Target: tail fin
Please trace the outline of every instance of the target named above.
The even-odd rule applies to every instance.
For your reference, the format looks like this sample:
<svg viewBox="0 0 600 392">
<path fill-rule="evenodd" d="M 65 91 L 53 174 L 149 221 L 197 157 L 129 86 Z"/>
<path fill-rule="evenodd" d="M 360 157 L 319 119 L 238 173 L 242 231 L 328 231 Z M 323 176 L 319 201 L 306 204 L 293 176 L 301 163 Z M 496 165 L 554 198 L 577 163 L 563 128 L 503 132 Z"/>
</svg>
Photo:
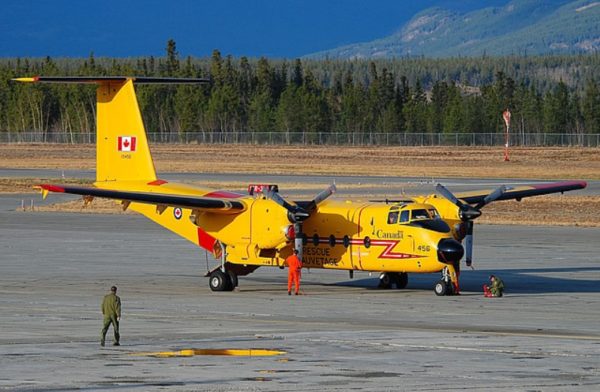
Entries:
<svg viewBox="0 0 600 392">
<path fill-rule="evenodd" d="M 127 181 L 142 180 L 150 182 L 156 180 L 156 174 L 148 144 L 145 130 L 134 89 L 132 79 L 121 82 L 100 83 L 97 89 L 97 132 L 96 181 Z"/>
<path fill-rule="evenodd" d="M 23 82 L 72 83 L 94 83 L 98 85 L 97 92 L 97 136 L 96 181 L 100 182 L 111 181 L 137 181 L 141 180 L 150 182 L 156 180 L 156 174 L 134 88 L 132 83 L 165 83 L 169 84 L 194 83 L 207 83 L 207 79 L 148 78 L 121 77 L 35 77 L 31 78 L 18 78 L 13 80 Z"/>
</svg>

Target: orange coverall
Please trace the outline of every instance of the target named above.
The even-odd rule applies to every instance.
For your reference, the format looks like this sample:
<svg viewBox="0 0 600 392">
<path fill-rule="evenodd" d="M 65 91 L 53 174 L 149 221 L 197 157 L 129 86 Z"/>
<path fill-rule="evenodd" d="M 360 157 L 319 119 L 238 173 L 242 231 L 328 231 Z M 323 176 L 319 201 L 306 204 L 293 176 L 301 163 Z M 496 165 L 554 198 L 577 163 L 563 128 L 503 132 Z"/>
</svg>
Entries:
<svg viewBox="0 0 600 392">
<path fill-rule="evenodd" d="M 302 263 L 298 256 L 293 254 L 286 258 L 286 262 L 288 266 L 288 293 L 291 293 L 292 285 L 293 281 L 295 285 L 295 294 L 297 295 L 299 292 Z"/>
</svg>

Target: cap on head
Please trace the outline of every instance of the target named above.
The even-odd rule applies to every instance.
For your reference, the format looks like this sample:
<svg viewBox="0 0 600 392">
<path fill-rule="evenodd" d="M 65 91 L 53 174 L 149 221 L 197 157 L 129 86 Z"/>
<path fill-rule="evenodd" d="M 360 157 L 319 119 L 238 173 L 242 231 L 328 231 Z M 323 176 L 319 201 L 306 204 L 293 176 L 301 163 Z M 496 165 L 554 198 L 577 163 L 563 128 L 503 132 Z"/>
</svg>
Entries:
<svg viewBox="0 0 600 392">
<path fill-rule="evenodd" d="M 117 288 L 116 286 L 112 286 L 110 290 L 111 290 L 111 292 L 115 293 L 117 292 Z"/>
</svg>

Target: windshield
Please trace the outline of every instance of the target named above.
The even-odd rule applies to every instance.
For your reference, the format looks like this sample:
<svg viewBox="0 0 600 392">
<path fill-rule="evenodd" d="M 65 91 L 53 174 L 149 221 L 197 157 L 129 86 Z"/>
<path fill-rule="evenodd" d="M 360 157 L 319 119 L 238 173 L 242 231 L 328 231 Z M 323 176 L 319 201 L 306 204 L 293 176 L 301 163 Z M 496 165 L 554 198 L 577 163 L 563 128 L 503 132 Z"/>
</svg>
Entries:
<svg viewBox="0 0 600 392">
<path fill-rule="evenodd" d="M 419 220 L 432 219 L 428 210 L 424 209 L 413 209 L 411 213 L 411 220 Z"/>
<path fill-rule="evenodd" d="M 405 224 L 417 221 L 425 221 L 436 220 L 441 219 L 439 213 L 434 207 L 430 206 L 422 206 L 425 208 L 416 208 L 412 209 L 403 207 L 400 211 L 394 207 L 389 211 L 388 216 L 387 223 L 390 224 L 397 224 L 395 223 Z"/>
</svg>

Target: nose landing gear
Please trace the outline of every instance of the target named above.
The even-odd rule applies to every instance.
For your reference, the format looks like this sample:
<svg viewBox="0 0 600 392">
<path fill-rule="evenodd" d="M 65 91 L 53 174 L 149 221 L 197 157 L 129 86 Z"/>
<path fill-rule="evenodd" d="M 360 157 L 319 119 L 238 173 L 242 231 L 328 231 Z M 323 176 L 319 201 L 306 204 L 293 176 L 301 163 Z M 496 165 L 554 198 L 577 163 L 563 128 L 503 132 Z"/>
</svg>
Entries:
<svg viewBox="0 0 600 392">
<path fill-rule="evenodd" d="M 442 278 L 436 283 L 434 287 L 434 291 L 437 296 L 454 295 L 459 295 L 458 286 L 458 276 L 454 267 L 455 266 L 447 266 L 442 271 Z"/>
</svg>

